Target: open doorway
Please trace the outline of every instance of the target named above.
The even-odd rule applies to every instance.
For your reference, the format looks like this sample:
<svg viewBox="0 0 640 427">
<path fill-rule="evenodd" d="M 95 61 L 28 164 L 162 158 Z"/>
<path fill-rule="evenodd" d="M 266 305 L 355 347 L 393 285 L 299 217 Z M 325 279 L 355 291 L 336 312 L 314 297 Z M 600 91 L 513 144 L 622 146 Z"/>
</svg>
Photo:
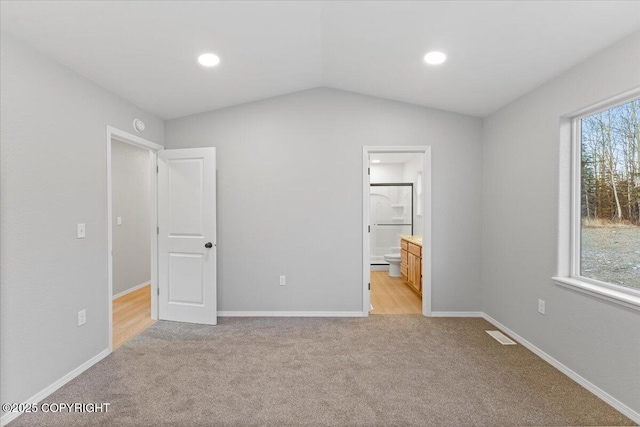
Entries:
<svg viewBox="0 0 640 427">
<path fill-rule="evenodd" d="M 107 193 L 108 219 L 109 327 L 109 346 L 110 352 L 118 348 L 153 324 L 157 319 L 157 174 L 157 152 L 162 146 L 125 132 L 107 126 Z"/>
<path fill-rule="evenodd" d="M 429 152 L 428 147 L 395 148 L 365 147 L 364 159 L 366 170 L 366 177 L 363 191 L 364 199 L 364 221 L 366 226 L 363 256 L 363 273 L 368 284 L 365 289 L 363 303 L 368 299 L 368 314 L 430 314 L 430 217 Z"/>
<path fill-rule="evenodd" d="M 111 140 L 112 223 L 113 263 L 112 267 L 113 287 L 112 291 L 113 305 L 113 348 L 116 349 L 156 322 L 151 318 L 151 158 L 149 150 L 113 139 Z"/>
</svg>

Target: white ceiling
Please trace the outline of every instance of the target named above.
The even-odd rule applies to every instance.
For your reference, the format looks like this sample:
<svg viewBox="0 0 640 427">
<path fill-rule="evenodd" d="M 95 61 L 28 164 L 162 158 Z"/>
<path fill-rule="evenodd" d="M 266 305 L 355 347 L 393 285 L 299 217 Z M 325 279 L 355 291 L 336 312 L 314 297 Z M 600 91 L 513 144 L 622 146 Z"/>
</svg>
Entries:
<svg viewBox="0 0 640 427">
<path fill-rule="evenodd" d="M 169 119 L 320 86 L 330 87 L 478 116 L 488 114 L 605 47 L 640 28 L 640 1 L 513 1 L 337 2 L 268 1 L 256 2 L 155 1 L 1 1 L 1 30 L 6 31 L 131 102 L 165 119 Z M 431 49 L 445 50 L 450 59 L 439 68 L 424 64 L 421 57 Z M 213 69 L 204 69 L 195 62 L 198 53 L 213 51 L 221 57 L 221 65 Z"/>
</svg>

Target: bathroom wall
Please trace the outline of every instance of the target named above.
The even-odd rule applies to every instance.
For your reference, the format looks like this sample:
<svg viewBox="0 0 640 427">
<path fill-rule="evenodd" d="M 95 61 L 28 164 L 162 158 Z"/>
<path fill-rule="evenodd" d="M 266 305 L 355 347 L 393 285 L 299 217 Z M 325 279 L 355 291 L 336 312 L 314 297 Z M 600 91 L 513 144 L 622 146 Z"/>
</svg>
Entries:
<svg viewBox="0 0 640 427">
<path fill-rule="evenodd" d="M 403 164 L 403 173 L 402 182 L 411 182 L 414 184 L 413 188 L 414 196 L 413 213 L 414 235 L 423 235 L 423 219 L 422 215 L 418 215 L 418 209 L 419 205 L 417 173 L 423 171 L 423 159 L 421 155 L 416 155 Z"/>
<path fill-rule="evenodd" d="M 404 173 L 403 171 L 404 167 L 402 163 L 381 163 L 377 164 L 370 164 L 370 183 L 393 183 L 402 182 Z"/>
</svg>

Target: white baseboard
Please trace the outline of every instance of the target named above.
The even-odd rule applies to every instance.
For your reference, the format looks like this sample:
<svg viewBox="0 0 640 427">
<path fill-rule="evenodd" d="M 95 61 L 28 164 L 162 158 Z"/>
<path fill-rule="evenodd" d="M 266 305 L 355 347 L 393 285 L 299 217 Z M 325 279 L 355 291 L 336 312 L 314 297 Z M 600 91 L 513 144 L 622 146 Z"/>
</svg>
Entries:
<svg viewBox="0 0 640 427">
<path fill-rule="evenodd" d="M 140 284 L 121 292 L 115 295 L 113 295 L 112 299 L 114 299 L 114 300 L 127 294 L 137 290 L 151 284 L 151 281 L 147 281 Z"/>
<path fill-rule="evenodd" d="M 218 317 L 364 317 L 363 311 L 349 311 L 343 312 L 321 311 L 218 311 Z"/>
<path fill-rule="evenodd" d="M 38 403 L 69 382 L 110 354 L 109 350 L 106 349 L 101 352 L 70 372 L 23 403 L 26 404 L 33 404 Z M 20 416 L 23 412 L 10 412 L 0 417 L 0 427 L 5 426 L 10 422 Z"/>
<path fill-rule="evenodd" d="M 446 311 L 432 311 L 430 317 L 458 317 L 475 318 L 484 316 L 484 312 L 468 312 Z"/>
<path fill-rule="evenodd" d="M 537 347 L 485 313 L 483 313 L 483 318 L 504 332 L 516 341 L 531 351 L 539 357 L 579 384 L 605 402 L 632 420 L 637 424 L 640 424 L 640 413 L 632 409 L 592 383 Z"/>
</svg>

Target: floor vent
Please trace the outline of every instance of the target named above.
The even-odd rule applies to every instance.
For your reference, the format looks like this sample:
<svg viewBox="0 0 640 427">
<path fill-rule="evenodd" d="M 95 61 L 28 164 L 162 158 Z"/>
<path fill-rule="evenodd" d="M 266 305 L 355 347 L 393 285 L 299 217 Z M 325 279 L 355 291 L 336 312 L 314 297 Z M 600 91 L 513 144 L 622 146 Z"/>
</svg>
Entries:
<svg viewBox="0 0 640 427">
<path fill-rule="evenodd" d="M 517 343 L 509 338 L 501 332 L 496 330 L 492 330 L 494 331 L 485 331 L 503 345 L 516 345 Z"/>
</svg>

